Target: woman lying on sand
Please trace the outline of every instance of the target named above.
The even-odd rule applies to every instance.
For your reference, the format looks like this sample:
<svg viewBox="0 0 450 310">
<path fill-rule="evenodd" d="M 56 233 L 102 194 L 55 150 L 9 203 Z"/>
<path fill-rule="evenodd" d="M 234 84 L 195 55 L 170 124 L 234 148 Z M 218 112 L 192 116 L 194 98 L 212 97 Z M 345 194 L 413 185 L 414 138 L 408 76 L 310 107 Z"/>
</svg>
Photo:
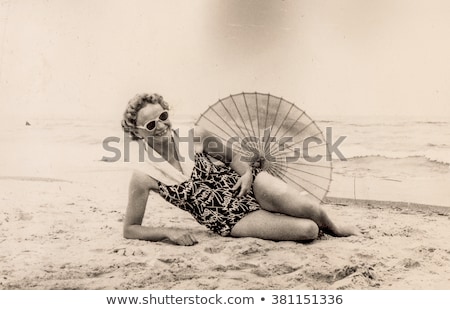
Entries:
<svg viewBox="0 0 450 310">
<path fill-rule="evenodd" d="M 150 191 L 157 192 L 167 201 L 188 212 L 200 223 L 212 231 L 223 236 L 242 237 L 252 237 L 277 241 L 309 241 L 318 238 L 319 229 L 332 235 L 341 237 L 359 234 L 357 230 L 348 226 L 336 225 L 314 199 L 289 187 L 282 181 L 263 171 L 253 168 L 236 153 L 223 145 L 221 140 L 213 136 L 204 129 L 196 127 L 193 136 L 198 137 L 193 144 L 195 155 L 191 167 L 188 163 L 189 156 L 181 156 L 181 148 L 177 142 L 180 138 L 172 128 L 167 104 L 159 94 L 140 94 L 130 100 L 122 121 L 122 127 L 134 140 L 138 140 L 145 145 L 148 152 L 156 152 L 164 160 L 156 162 L 147 172 L 135 171 L 132 176 L 129 187 L 129 200 L 125 217 L 123 234 L 125 238 L 153 241 L 167 241 L 179 245 L 192 245 L 198 242 L 192 234 L 175 229 L 141 226 Z M 218 165 L 213 163 L 214 157 L 227 164 Z M 153 163 L 141 163 L 148 166 Z"/>
</svg>

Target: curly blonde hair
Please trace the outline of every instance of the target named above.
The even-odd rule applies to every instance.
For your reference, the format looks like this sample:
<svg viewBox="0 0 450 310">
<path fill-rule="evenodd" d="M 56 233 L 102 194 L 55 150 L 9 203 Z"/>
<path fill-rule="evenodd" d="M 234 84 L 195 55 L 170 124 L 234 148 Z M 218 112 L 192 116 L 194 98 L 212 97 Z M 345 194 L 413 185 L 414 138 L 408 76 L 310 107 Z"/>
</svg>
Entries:
<svg viewBox="0 0 450 310">
<path fill-rule="evenodd" d="M 162 96 L 158 94 L 154 93 L 150 94 L 144 93 L 135 95 L 128 103 L 127 107 L 123 115 L 123 118 L 121 122 L 121 125 L 124 131 L 125 132 L 130 134 L 132 140 L 138 140 L 142 138 L 137 135 L 136 128 L 137 115 L 140 109 L 144 107 L 148 104 L 159 104 L 164 110 L 169 110 L 169 106 L 167 102 L 165 102 Z"/>
</svg>

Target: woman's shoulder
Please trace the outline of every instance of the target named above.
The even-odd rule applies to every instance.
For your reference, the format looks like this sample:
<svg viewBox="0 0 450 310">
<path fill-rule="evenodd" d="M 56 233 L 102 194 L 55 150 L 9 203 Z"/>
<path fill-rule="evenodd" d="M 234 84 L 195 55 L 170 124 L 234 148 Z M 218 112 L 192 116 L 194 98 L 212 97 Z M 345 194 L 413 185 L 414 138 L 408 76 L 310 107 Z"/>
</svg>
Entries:
<svg viewBox="0 0 450 310">
<path fill-rule="evenodd" d="M 188 134 L 186 133 L 196 133 L 197 135 L 210 134 L 212 134 L 205 127 L 192 123 L 185 123 L 181 122 L 181 123 L 174 122 L 172 125 L 172 129 L 177 132 Z"/>
<path fill-rule="evenodd" d="M 211 139 L 216 137 L 215 135 L 205 128 L 200 126 L 195 126 L 193 129 L 193 135 L 195 139 L 195 140 L 198 144 L 202 145 L 202 149 L 203 151 L 203 146 L 208 143 L 208 142 Z"/>
<path fill-rule="evenodd" d="M 185 125 L 180 125 L 182 126 L 175 126 L 174 125 L 173 130 L 181 136 L 200 137 L 202 137 L 208 134 L 208 131 L 203 127 L 196 125 L 189 126 Z"/>
<path fill-rule="evenodd" d="M 175 135 L 177 135 L 180 148 L 184 148 L 190 152 L 199 153 L 203 152 L 203 144 L 204 140 L 208 135 L 208 131 L 202 127 L 195 125 L 190 126 L 182 126 L 174 128 Z"/>
<path fill-rule="evenodd" d="M 204 136 L 202 135 L 206 134 L 207 130 L 203 127 L 198 125 L 194 125 L 192 128 L 192 129 L 194 133 L 195 134 L 199 136 Z"/>
</svg>

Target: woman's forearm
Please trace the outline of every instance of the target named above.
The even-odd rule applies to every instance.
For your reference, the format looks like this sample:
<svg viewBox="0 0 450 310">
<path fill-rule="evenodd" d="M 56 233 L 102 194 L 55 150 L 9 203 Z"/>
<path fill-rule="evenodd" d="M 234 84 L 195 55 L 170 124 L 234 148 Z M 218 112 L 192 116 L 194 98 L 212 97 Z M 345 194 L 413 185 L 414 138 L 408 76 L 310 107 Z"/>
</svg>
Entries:
<svg viewBox="0 0 450 310">
<path fill-rule="evenodd" d="M 161 241 L 171 243 L 177 245 L 190 246 L 196 244 L 197 242 L 196 238 L 191 234 L 185 230 L 174 228 L 150 227 L 143 226 L 139 225 L 129 225 L 124 227 L 124 237 L 128 239 L 136 239 L 156 242 Z"/>
<path fill-rule="evenodd" d="M 241 176 L 248 172 L 250 172 L 251 174 L 252 169 L 249 163 L 249 162 L 246 161 L 242 159 L 241 155 L 236 153 L 234 155 L 230 164 L 230 167 L 234 170 Z"/>
<path fill-rule="evenodd" d="M 124 226 L 123 233 L 124 238 L 131 239 L 136 239 L 150 241 L 161 241 L 167 238 L 167 229 L 160 227 L 150 227 L 138 225 L 128 225 Z"/>
</svg>

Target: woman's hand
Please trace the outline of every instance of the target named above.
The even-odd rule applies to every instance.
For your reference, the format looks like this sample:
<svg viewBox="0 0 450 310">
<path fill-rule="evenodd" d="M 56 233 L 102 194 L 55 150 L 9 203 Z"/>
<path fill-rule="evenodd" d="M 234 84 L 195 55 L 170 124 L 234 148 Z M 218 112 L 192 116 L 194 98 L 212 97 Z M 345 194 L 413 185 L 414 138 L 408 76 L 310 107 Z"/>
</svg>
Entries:
<svg viewBox="0 0 450 310">
<path fill-rule="evenodd" d="M 240 191 L 237 197 L 242 197 L 246 195 L 250 190 L 253 182 L 253 178 L 252 171 L 249 169 L 241 176 L 231 190 L 236 191 L 240 187 Z"/>
<path fill-rule="evenodd" d="M 168 242 L 177 245 L 187 246 L 191 246 L 197 243 L 199 243 L 198 242 L 192 234 L 181 231 L 175 230 L 171 230 L 165 233 L 166 237 L 166 238 L 161 241 L 166 242 Z"/>
</svg>

